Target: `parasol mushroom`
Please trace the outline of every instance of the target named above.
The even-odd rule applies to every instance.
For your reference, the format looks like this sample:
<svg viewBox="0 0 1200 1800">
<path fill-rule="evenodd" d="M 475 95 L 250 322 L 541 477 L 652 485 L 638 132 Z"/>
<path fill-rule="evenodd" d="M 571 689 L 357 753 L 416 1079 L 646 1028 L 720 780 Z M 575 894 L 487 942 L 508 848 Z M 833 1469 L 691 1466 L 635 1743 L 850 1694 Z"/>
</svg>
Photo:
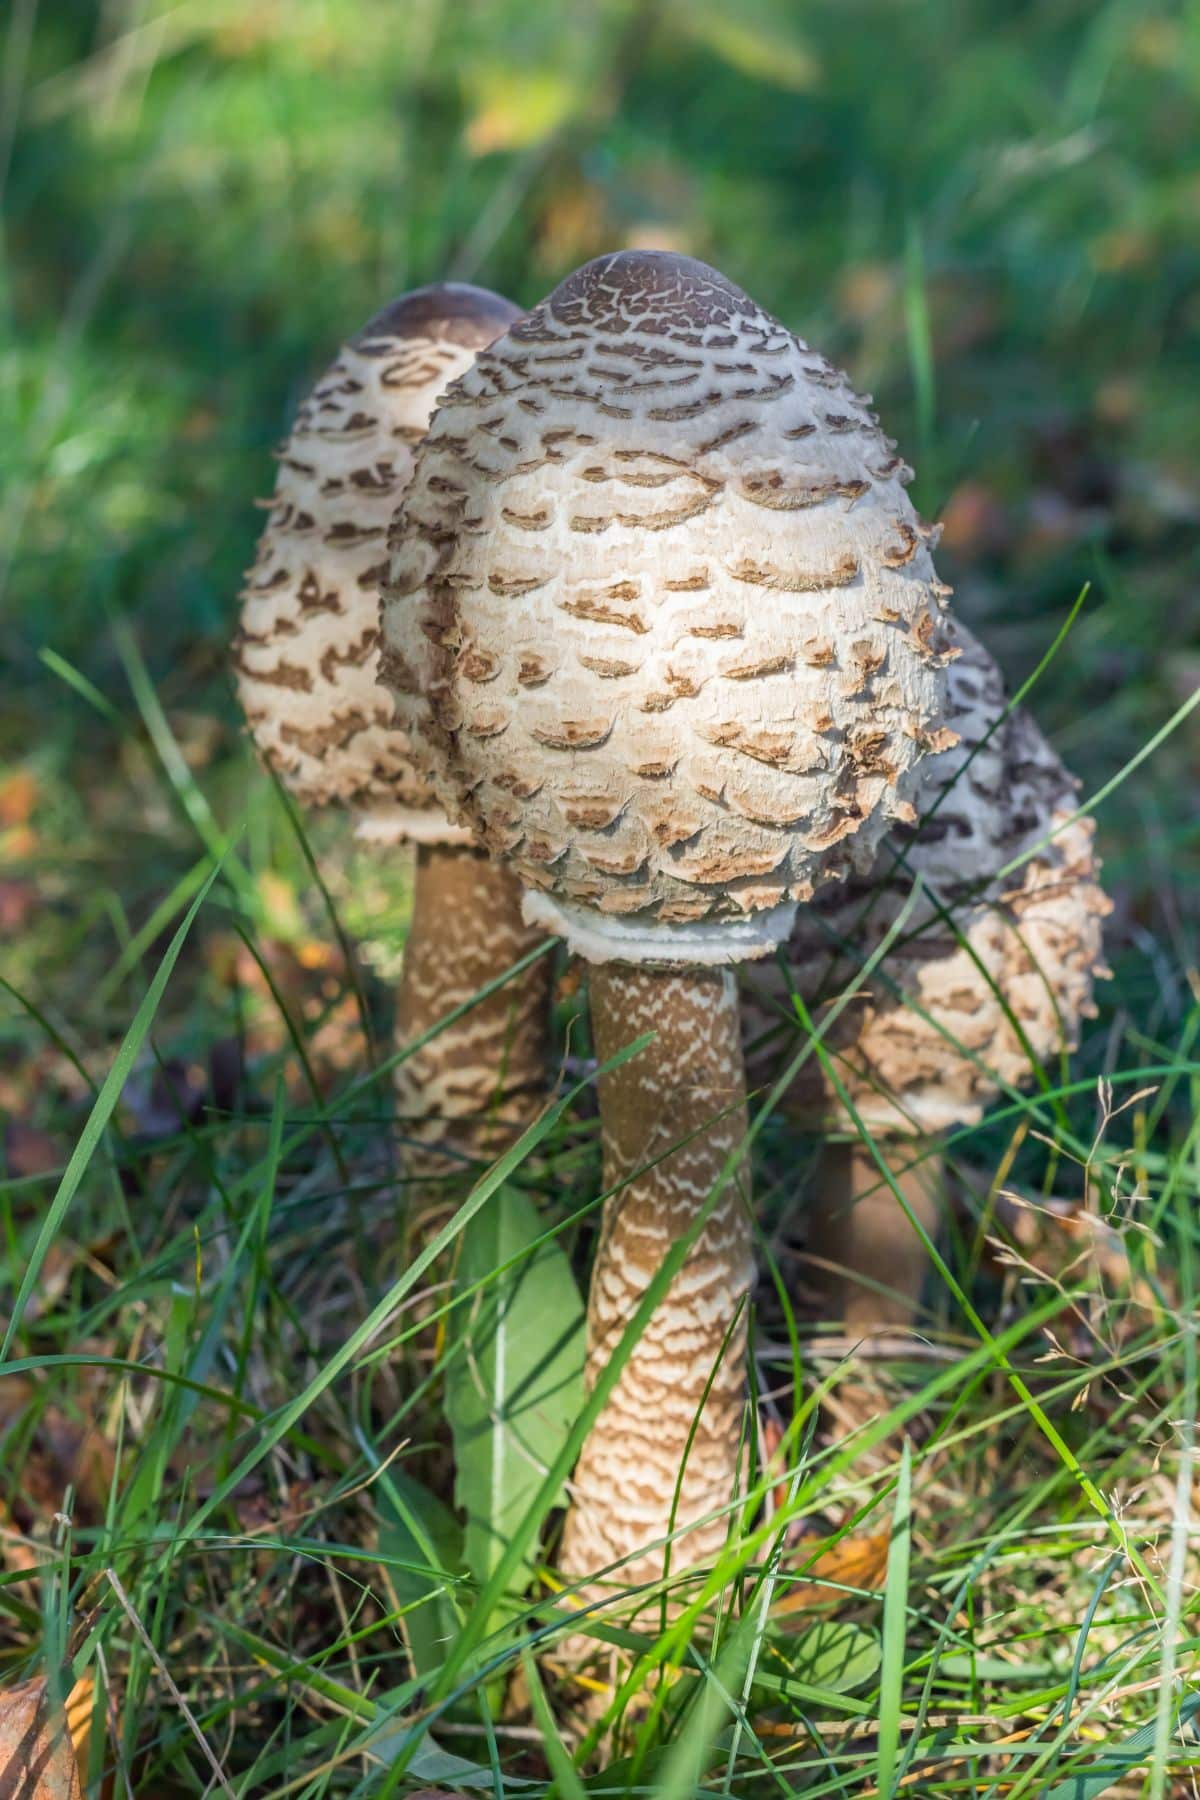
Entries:
<svg viewBox="0 0 1200 1800">
<path fill-rule="evenodd" d="M 915 1148 L 951 1127 L 976 1123 L 999 1094 L 1028 1084 L 1044 1060 L 1075 1048 L 1081 1020 L 1094 1014 L 1093 981 L 1102 974 L 1101 921 L 1111 907 L 1099 886 L 1092 819 L 1075 816 L 1077 784 L 1024 709 L 1008 710 L 1001 674 L 984 647 L 959 624 L 955 634 L 962 654 L 949 668 L 949 721 L 960 741 L 924 763 L 917 800 L 918 824 L 895 830 L 870 873 L 824 891 L 800 915 L 782 958 L 748 972 L 743 1003 L 748 1067 L 756 1086 L 779 1073 L 781 1018 L 797 1023 L 791 991 L 799 993 L 818 1025 L 831 1015 L 823 1041 L 855 1112 L 873 1137 Z M 831 1312 L 852 1334 L 911 1322 L 926 1269 L 926 1254 L 861 1140 L 824 1150 L 808 1245 Z M 821 1061 L 810 1057 L 782 1101 L 783 1110 L 813 1132 L 857 1129 Z M 901 1189 L 928 1232 L 936 1231 L 940 1159 L 899 1156 Z M 917 874 L 924 885 L 882 961 L 835 1016 L 830 1011 L 909 904 Z M 782 1055 L 792 1053 L 784 1026 Z"/>
<path fill-rule="evenodd" d="M 383 611 L 383 676 L 397 694 L 399 723 L 419 737 L 442 800 L 527 887 L 526 919 L 560 934 L 587 961 L 595 1043 L 602 1064 L 650 1029 L 653 1044 L 599 1081 L 607 1201 L 589 1303 L 588 1378 L 596 1380 L 672 1242 L 697 1231 L 684 1265 L 632 1351 L 580 1455 L 562 1553 L 564 1571 L 584 1581 L 618 1564 L 625 1582 L 662 1574 L 665 1538 L 676 1522 L 675 1567 L 711 1558 L 726 1538 L 725 1509 L 736 1490 L 752 1242 L 744 1164 L 745 1096 L 734 963 L 771 953 L 818 884 L 869 867 L 889 826 L 908 817 L 922 757 L 943 742 L 946 644 L 928 537 L 903 491 L 909 473 L 843 376 L 710 267 L 673 254 L 631 251 L 588 263 L 490 347 L 442 397 L 398 520 Z"/>
<path fill-rule="evenodd" d="M 413 906 L 397 1009 L 402 1039 L 413 1043 L 528 952 L 540 939 L 520 918 L 520 884 L 475 846 L 469 829 L 449 823 L 428 780 L 414 768 L 408 738 L 392 724 L 392 708 L 378 682 L 378 591 L 386 565 L 386 535 L 435 402 L 444 385 L 468 368 L 476 352 L 522 315 L 493 293 L 460 283 L 411 291 L 380 312 L 342 350 L 302 405 L 283 451 L 273 501 L 248 580 L 234 656 L 240 700 L 260 752 L 301 802 L 352 808 L 358 837 L 383 846 L 416 844 Z M 488 1152 L 532 1116 L 543 1097 L 549 969 L 544 958 L 409 1055 L 396 1071 L 400 1118 L 413 1146 L 408 1163 L 413 1172 L 445 1171 L 445 1153 Z"/>
</svg>

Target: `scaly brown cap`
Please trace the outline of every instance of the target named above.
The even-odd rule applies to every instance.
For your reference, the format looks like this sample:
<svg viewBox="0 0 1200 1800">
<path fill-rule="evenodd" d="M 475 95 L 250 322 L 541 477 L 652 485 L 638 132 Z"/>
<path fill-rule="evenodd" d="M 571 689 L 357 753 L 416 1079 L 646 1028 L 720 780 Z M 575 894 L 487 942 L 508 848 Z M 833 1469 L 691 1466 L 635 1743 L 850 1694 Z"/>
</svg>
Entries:
<svg viewBox="0 0 1200 1800">
<path fill-rule="evenodd" d="M 1102 966 L 1102 920 L 1111 907 L 1100 886 L 1092 819 L 1076 818 L 1077 784 L 1023 708 L 1007 714 L 1002 676 L 985 649 L 959 625 L 962 657 L 950 667 L 950 722 L 960 735 L 958 745 L 926 761 L 916 804 L 921 823 L 887 840 L 872 875 L 823 892 L 800 914 L 786 951 L 787 975 L 774 963 L 747 972 L 743 1000 L 749 1079 L 754 1086 L 774 1079 L 797 1040 L 766 1036 L 782 1017 L 795 1017 L 788 988 L 794 987 L 820 1018 L 898 920 L 919 874 L 926 885 L 878 968 L 837 1016 L 824 1040 L 856 1108 L 872 1130 L 927 1133 L 975 1121 L 1002 1092 L 1029 1084 L 1037 1064 L 1075 1047 L 1081 1020 L 1094 1012 L 1093 987 Z M 815 1129 L 851 1123 L 815 1056 L 803 1066 L 782 1106 Z M 1037 846 L 1036 853 L 1006 878 L 997 872 Z"/>
<path fill-rule="evenodd" d="M 303 404 L 280 460 L 275 493 L 246 587 L 234 658 L 240 699 L 260 752 L 305 803 L 342 802 L 360 811 L 362 834 L 387 840 L 411 836 L 427 841 L 463 841 L 470 833 L 448 823 L 430 783 L 413 767 L 407 737 L 392 724 L 392 708 L 378 684 L 378 589 L 386 564 L 387 529 L 412 470 L 413 454 L 443 387 L 468 366 L 476 353 L 521 314 L 495 294 L 461 284 L 441 284 L 408 293 L 377 314 L 343 350 Z"/>
<path fill-rule="evenodd" d="M 788 932 L 793 906 L 823 882 L 869 866 L 889 825 L 905 817 L 921 757 L 943 744 L 947 643 L 929 537 L 903 491 L 909 472 L 843 376 L 715 271 L 686 257 L 639 251 L 602 257 L 579 270 L 479 357 L 442 398 L 397 522 L 383 612 L 383 678 L 397 695 L 399 724 L 422 737 L 442 801 L 535 891 L 531 913 L 594 959 L 713 962 L 760 954 Z"/>
</svg>

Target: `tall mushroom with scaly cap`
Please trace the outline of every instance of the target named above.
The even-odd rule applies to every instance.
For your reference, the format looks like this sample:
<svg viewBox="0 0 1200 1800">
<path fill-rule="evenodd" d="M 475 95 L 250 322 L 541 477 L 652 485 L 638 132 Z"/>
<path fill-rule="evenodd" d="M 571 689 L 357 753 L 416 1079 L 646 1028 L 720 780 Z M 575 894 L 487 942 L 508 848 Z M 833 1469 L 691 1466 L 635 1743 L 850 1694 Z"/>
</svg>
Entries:
<svg viewBox="0 0 1200 1800">
<path fill-rule="evenodd" d="M 412 841 L 417 846 L 413 906 L 398 1005 L 401 1036 L 411 1043 L 527 953 L 540 939 L 520 918 L 520 884 L 474 845 L 470 829 L 449 822 L 428 779 L 414 767 L 409 739 L 392 721 L 392 706 L 379 684 L 379 585 L 386 570 L 386 536 L 437 397 L 492 339 L 522 315 L 493 293 L 463 284 L 444 284 L 411 291 L 377 314 L 341 352 L 302 405 L 281 456 L 275 494 L 246 588 L 234 656 L 240 700 L 260 752 L 302 802 L 352 808 L 358 837 L 386 846 Z M 397 1073 L 401 1123 L 416 1145 L 410 1168 L 445 1170 L 443 1151 L 487 1152 L 530 1118 L 543 1098 L 549 971 L 544 959 L 409 1056 Z"/>
<path fill-rule="evenodd" d="M 793 990 L 820 1021 L 831 1015 L 822 1040 L 857 1118 L 890 1148 L 916 1144 L 954 1126 L 976 1123 L 999 1094 L 1028 1085 L 1043 1062 L 1075 1047 L 1081 1020 L 1094 1013 L 1093 982 L 1103 973 L 1101 923 L 1111 906 L 1099 885 L 1092 819 L 1075 816 L 1077 784 L 1024 709 L 1008 710 L 1001 674 L 985 648 L 960 625 L 955 636 L 962 653 L 949 670 L 949 720 L 959 742 L 925 761 L 915 802 L 919 821 L 886 839 L 872 871 L 821 893 L 801 912 L 781 958 L 746 971 L 743 1010 L 748 1068 L 755 1085 L 769 1083 L 794 1048 Z M 856 1332 L 911 1320 L 926 1267 L 926 1255 L 866 1147 L 860 1141 L 826 1154 L 811 1207 L 810 1248 L 819 1260 L 834 1315 Z M 856 1130 L 833 1081 L 815 1055 L 803 1065 L 781 1103 L 784 1111 L 812 1130 Z M 905 1196 L 928 1229 L 936 1229 L 937 1156 L 901 1176 Z M 843 1007 L 837 1001 L 909 907 L 907 915 L 881 962 Z"/>
<path fill-rule="evenodd" d="M 527 919 L 559 932 L 587 961 L 595 1044 L 602 1063 L 650 1030 L 653 1044 L 600 1081 L 607 1204 L 590 1294 L 588 1370 L 596 1379 L 672 1243 L 703 1221 L 684 1265 L 630 1356 L 579 1458 L 562 1556 L 566 1573 L 583 1578 L 618 1563 L 622 1582 L 660 1573 L 678 1485 L 676 1568 L 711 1556 L 726 1537 L 722 1509 L 735 1493 L 752 1239 L 744 1163 L 745 1095 L 737 988 L 730 965 L 774 950 L 818 885 L 869 867 L 889 826 L 906 818 L 923 756 L 946 741 L 943 594 L 903 484 L 908 472 L 844 377 L 714 270 L 676 255 L 629 251 L 590 262 L 492 345 L 446 393 L 426 437 L 396 530 L 383 611 L 383 675 L 397 693 L 399 722 L 424 744 L 442 801 L 525 883 Z"/>
</svg>

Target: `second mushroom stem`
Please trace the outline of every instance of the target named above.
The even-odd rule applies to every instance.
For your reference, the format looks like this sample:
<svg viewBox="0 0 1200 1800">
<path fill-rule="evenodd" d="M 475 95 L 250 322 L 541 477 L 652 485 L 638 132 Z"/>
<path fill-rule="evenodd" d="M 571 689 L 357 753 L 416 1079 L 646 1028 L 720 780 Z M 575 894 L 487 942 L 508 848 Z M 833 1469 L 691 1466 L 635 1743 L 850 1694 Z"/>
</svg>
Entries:
<svg viewBox="0 0 1200 1800">
<path fill-rule="evenodd" d="M 407 1172 L 415 1177 L 466 1172 L 470 1158 L 495 1156 L 518 1136 L 545 1102 L 547 1028 L 552 982 L 551 958 L 544 956 L 409 1054 L 396 1070 L 398 1112 Z M 520 886 L 512 874 L 470 846 L 418 845 L 412 914 L 398 999 L 398 1042 L 411 1046 L 536 947 L 545 934 L 522 923 Z"/>
<path fill-rule="evenodd" d="M 727 1177 L 686 1261 L 639 1338 L 587 1440 L 575 1472 L 562 1554 L 563 1572 L 577 1579 L 614 1567 L 612 1579 L 620 1586 L 661 1577 L 667 1556 L 673 1570 L 712 1560 L 727 1539 L 729 1503 L 736 1493 L 747 1331 L 745 1303 L 753 1275 L 753 1241 L 744 1168 Z M 589 1295 L 587 1380 L 591 1387 L 613 1353 L 669 1248 L 692 1227 L 747 1133 L 746 1102 L 737 987 L 730 971 L 704 968 L 675 973 L 611 962 L 591 969 L 589 983 L 595 1049 L 602 1064 L 646 1032 L 655 1034 L 647 1048 L 599 1079 L 605 1184 L 609 1191 Z M 678 1531 L 668 1554 L 661 1541 Z"/>
<path fill-rule="evenodd" d="M 823 1316 L 841 1323 L 848 1337 L 862 1336 L 883 1330 L 911 1327 L 916 1316 L 929 1264 L 927 1251 L 864 1143 L 827 1144 L 822 1152 L 811 1204 L 808 1233 L 809 1283 L 824 1301 Z M 915 1140 L 884 1139 L 884 1148 L 908 1165 L 892 1176 L 907 1203 L 930 1237 L 936 1237 L 939 1223 L 940 1157 L 930 1154 L 914 1162 Z"/>
</svg>

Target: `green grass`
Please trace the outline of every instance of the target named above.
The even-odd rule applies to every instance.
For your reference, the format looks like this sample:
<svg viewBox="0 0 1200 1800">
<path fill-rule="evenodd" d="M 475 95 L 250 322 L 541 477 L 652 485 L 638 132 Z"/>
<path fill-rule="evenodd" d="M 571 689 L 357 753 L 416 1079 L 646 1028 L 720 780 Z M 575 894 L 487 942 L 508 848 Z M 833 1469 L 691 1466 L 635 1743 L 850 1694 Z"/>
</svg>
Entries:
<svg viewBox="0 0 1200 1800">
<path fill-rule="evenodd" d="M 0 1126 L 0 1681 L 93 1679 L 92 1793 L 202 1794 L 289 1795 L 403 1794 L 424 1787 L 512 1795 L 1151 1796 L 1193 1793 L 1197 1616 L 1194 1270 L 1200 1176 L 1200 725 L 1184 708 L 1200 667 L 1195 106 L 1200 98 L 1200 13 L 1171 3 L 835 0 L 603 0 L 539 7 L 507 0 L 14 1 L 0 23 Z M 338 342 L 402 287 L 453 274 L 532 302 L 585 257 L 630 241 L 670 244 L 713 261 L 853 373 L 918 469 L 918 503 L 948 523 L 938 566 L 1016 686 L 1097 804 L 1114 974 L 1076 1057 L 945 1145 L 952 1205 L 919 1353 L 879 1367 L 879 1415 L 846 1441 L 823 1421 L 849 1374 L 802 1316 L 795 1210 L 812 1150 L 764 1109 L 753 1148 L 763 1270 L 753 1321 L 759 1415 L 782 1433 L 783 1468 L 761 1469 L 708 1583 L 595 1629 L 626 1649 L 626 1680 L 587 1728 L 547 1654 L 569 1618 L 552 1575 L 558 1500 L 588 1413 L 545 1442 L 537 1491 L 487 1462 L 481 1486 L 524 1508 L 498 1559 L 464 1547 L 447 1404 L 481 1329 L 541 1266 L 585 1280 L 601 1187 L 594 1109 L 586 1076 L 506 1160 L 418 1200 L 397 1189 L 386 1048 L 409 899 L 408 865 L 353 849 L 339 820 L 300 818 L 254 764 L 236 716 L 226 654 L 276 439 Z M 829 1612 L 804 1599 L 815 1545 L 881 1540 L 896 1518 L 886 1569 L 826 1561 Z M 498 1194 L 523 1223 L 488 1264 Z M 1042 665 L 1086 583 L 1078 619 Z M 551 1717 L 566 1747 L 541 1751 Z"/>
</svg>

